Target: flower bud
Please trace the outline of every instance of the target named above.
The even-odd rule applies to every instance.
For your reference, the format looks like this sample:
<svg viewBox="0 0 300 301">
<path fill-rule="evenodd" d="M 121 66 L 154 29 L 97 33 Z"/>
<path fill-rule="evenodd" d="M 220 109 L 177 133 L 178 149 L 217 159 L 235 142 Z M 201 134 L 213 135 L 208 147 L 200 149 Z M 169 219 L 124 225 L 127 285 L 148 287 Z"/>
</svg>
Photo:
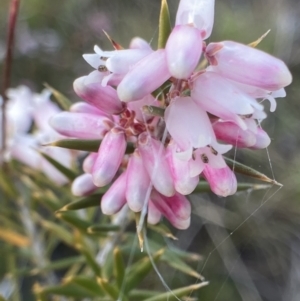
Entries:
<svg viewBox="0 0 300 301">
<path fill-rule="evenodd" d="M 84 173 L 76 178 L 73 182 L 71 188 L 72 194 L 76 196 L 85 196 L 90 194 L 99 188 L 93 184 L 92 175 L 88 173 Z"/>
<path fill-rule="evenodd" d="M 139 212 L 142 210 L 145 200 L 146 202 L 147 193 L 151 184 L 149 176 L 144 166 L 144 163 L 140 154 L 138 150 L 135 151 L 130 158 L 128 163 L 127 172 L 127 178 L 126 197 L 129 208 L 135 212 Z"/>
<path fill-rule="evenodd" d="M 98 155 L 93 167 L 92 173 L 93 179 L 94 184 L 99 187 L 102 187 L 110 183 L 116 174 L 119 168 L 125 153 L 126 147 L 126 140 L 123 131 L 117 128 L 113 128 L 111 131 L 106 134 L 100 146 L 98 151 Z"/>
<path fill-rule="evenodd" d="M 238 126 L 235 124 L 231 122 L 226 122 L 218 121 L 213 124 L 213 128 L 216 135 L 216 138 L 221 140 L 227 143 L 231 144 L 240 148 L 247 148 L 253 146 L 256 142 L 256 138 L 255 133 L 254 133 L 250 130 L 243 130 Z"/>
<path fill-rule="evenodd" d="M 214 168 L 207 164 L 206 163 L 204 170 L 203 169 L 203 174 L 208 182 L 212 191 L 216 194 L 220 196 L 226 197 L 226 196 L 235 194 L 237 190 L 237 181 L 235 175 L 228 166 L 227 166 L 223 168 Z"/>
<path fill-rule="evenodd" d="M 201 31 L 201 35 L 203 39 L 208 38 L 211 34 L 213 26 L 214 20 L 214 8 L 215 0 L 181 0 L 177 11 L 176 20 L 176 25 L 183 25 L 192 24 Z"/>
<path fill-rule="evenodd" d="M 59 133 L 65 136 L 70 137 L 85 139 L 99 139 L 103 137 L 113 126 L 113 122 L 108 118 L 103 116 L 85 113 L 62 112 L 53 116 L 50 120 L 50 125 Z"/>
<path fill-rule="evenodd" d="M 139 136 L 138 144 L 139 143 L 138 148 L 142 157 L 144 164 L 153 185 L 161 194 L 168 196 L 174 195 L 175 191 L 174 187 L 171 173 L 170 168 L 168 164 L 164 147 L 162 143 L 149 136 L 147 133 L 144 133 Z"/>
<path fill-rule="evenodd" d="M 141 99 L 145 96 L 152 93 L 156 89 L 162 85 L 171 75 L 168 69 L 165 54 L 165 50 L 161 49 L 154 52 L 148 55 L 137 63 L 125 76 L 121 82 L 118 86 L 117 91 L 119 97 L 122 101 L 127 102 Z"/>
<path fill-rule="evenodd" d="M 79 78 L 75 80 L 73 86 L 75 91 L 77 95 L 92 105 L 104 112 L 108 114 L 117 114 L 121 113 L 124 109 L 124 105 L 120 101 L 117 95 L 116 90 L 109 86 L 104 87 L 99 83 L 85 84 L 85 76 Z"/>
<path fill-rule="evenodd" d="M 256 140 L 255 144 L 251 146 L 251 149 L 263 149 L 267 147 L 268 147 L 271 142 L 271 140 L 267 133 L 261 128 L 259 127 L 258 126 L 256 136 Z"/>
<path fill-rule="evenodd" d="M 111 215 L 116 213 L 121 210 L 121 209 L 126 203 L 125 190 L 126 192 L 126 172 L 123 172 L 114 182 L 103 196 L 101 200 L 101 209 L 103 213 L 107 215 Z"/>
<path fill-rule="evenodd" d="M 98 154 L 99 153 L 91 153 L 84 159 L 82 167 L 85 173 L 91 173 L 93 168 L 93 166 L 97 158 Z"/>
<path fill-rule="evenodd" d="M 70 112 L 77 113 L 86 113 L 91 114 L 104 116 L 108 117 L 109 115 L 106 113 L 98 109 L 94 106 L 84 102 L 78 102 L 74 104 L 70 107 Z"/>
<path fill-rule="evenodd" d="M 196 28 L 189 25 L 177 25 L 172 31 L 168 39 L 165 50 L 166 50 L 166 56 L 169 70 L 172 76 L 179 79 L 186 79 L 191 76 L 192 73 L 195 69 L 199 61 L 202 51 L 202 40 L 200 31 Z"/>
<path fill-rule="evenodd" d="M 235 81 L 270 91 L 275 91 L 284 87 L 290 84 L 292 80 L 291 74 L 284 62 L 258 49 L 232 41 L 226 41 L 218 43 L 211 43 L 207 46 L 206 51 L 209 60 L 213 61 L 213 70 L 230 79 Z"/>
<path fill-rule="evenodd" d="M 167 197 L 158 193 L 157 191 L 153 190 L 151 194 L 151 199 L 156 208 L 170 221 L 173 226 L 179 229 L 184 229 L 188 228 L 190 224 L 191 206 L 189 201 L 181 194 L 177 193 L 171 197 Z"/>
<path fill-rule="evenodd" d="M 167 150 L 167 154 L 169 165 L 171 170 L 172 176 L 174 182 L 175 190 L 180 193 L 184 195 L 187 195 L 193 192 L 197 185 L 199 181 L 199 177 L 198 176 L 192 177 L 190 175 L 189 162 L 187 161 L 182 160 L 177 156 L 176 151 L 177 147 L 175 143 L 173 142 L 172 142 L 168 145 Z"/>
<path fill-rule="evenodd" d="M 151 200 L 149 200 L 148 209 L 147 222 L 154 225 L 158 223 L 161 219 L 162 215 L 161 213 L 155 206 Z"/>
</svg>

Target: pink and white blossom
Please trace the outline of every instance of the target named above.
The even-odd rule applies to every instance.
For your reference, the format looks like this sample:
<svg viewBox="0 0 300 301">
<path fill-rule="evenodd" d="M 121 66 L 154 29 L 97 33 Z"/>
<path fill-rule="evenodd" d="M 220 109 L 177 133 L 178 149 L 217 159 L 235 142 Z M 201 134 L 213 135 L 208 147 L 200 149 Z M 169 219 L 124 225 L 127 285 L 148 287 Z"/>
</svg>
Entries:
<svg viewBox="0 0 300 301">
<path fill-rule="evenodd" d="M 285 97 L 284 87 L 290 84 L 292 79 L 290 72 L 282 61 L 257 49 L 236 42 L 228 41 L 206 44 L 202 42 L 211 35 L 214 17 L 214 0 L 180 0 L 175 26 L 167 40 L 165 49 L 153 50 L 148 42 L 140 38 L 133 38 L 128 49 L 104 51 L 95 45 L 95 54 L 85 54 L 84 58 L 95 70 L 88 75 L 78 78 L 74 83 L 74 91 L 86 102 L 73 105 L 68 113 L 61 113 L 52 118 L 52 126 L 60 133 L 71 137 L 85 139 L 103 139 L 98 152 L 89 154 L 84 161 L 83 166 L 85 173 L 74 181 L 72 188 L 74 195 L 84 195 L 90 193 L 99 187 L 110 185 L 101 202 L 101 207 L 104 214 L 114 214 L 127 204 L 133 212 L 148 211 L 148 223 L 157 224 L 163 215 L 177 229 L 185 229 L 190 225 L 191 207 L 186 196 L 194 192 L 201 177 L 205 178 L 214 194 L 225 197 L 234 194 L 237 189 L 237 181 L 234 172 L 227 166 L 223 156 L 233 147 L 259 149 L 267 147 L 270 142 L 270 138 L 260 125 L 267 115 L 264 110 L 265 99 L 269 101 L 271 113 L 276 109 L 276 98 Z M 202 52 L 208 61 L 208 66 L 201 61 Z"/>
</svg>

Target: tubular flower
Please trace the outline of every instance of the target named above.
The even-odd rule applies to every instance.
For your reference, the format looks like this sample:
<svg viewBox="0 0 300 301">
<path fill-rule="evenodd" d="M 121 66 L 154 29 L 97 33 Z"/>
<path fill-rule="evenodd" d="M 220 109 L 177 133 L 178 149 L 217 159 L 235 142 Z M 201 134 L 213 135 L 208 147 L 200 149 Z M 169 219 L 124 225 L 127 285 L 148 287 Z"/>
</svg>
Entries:
<svg viewBox="0 0 300 301">
<path fill-rule="evenodd" d="M 204 40 L 210 36 L 213 27 L 214 13 L 214 0 L 180 0 L 175 26 L 166 42 L 166 49 L 152 50 L 148 43 L 140 38 L 135 38 L 131 41 L 129 49 L 109 51 L 102 51 L 99 47 L 95 47 L 95 54 L 84 55 L 84 59 L 96 69 L 88 75 L 75 80 L 74 85 L 75 93 L 88 103 L 81 102 L 72 106 L 70 112 L 58 114 L 52 118 L 51 124 L 59 132 L 70 137 L 78 137 L 85 139 L 97 138 L 102 140 L 98 153 L 89 154 L 83 164 L 84 174 L 76 179 L 72 188 L 74 195 L 84 195 L 99 187 L 110 185 L 101 202 L 102 211 L 106 214 L 114 214 L 126 204 L 136 213 L 148 208 L 148 222 L 155 224 L 164 216 L 174 226 L 182 230 L 189 226 L 191 209 L 187 196 L 195 190 L 201 176 L 206 179 L 214 193 L 224 197 L 235 193 L 237 189 L 237 181 L 234 174 L 226 164 L 223 155 L 233 147 L 256 149 L 268 147 L 271 139 L 259 124 L 268 116 L 264 113 L 263 99 L 270 102 L 270 112 L 276 109 L 276 98 L 285 96 L 284 87 L 290 84 L 292 79 L 289 71 L 282 61 L 252 47 L 229 41 L 205 44 Z M 208 65 L 200 63 L 204 56 L 208 62 Z"/>
</svg>

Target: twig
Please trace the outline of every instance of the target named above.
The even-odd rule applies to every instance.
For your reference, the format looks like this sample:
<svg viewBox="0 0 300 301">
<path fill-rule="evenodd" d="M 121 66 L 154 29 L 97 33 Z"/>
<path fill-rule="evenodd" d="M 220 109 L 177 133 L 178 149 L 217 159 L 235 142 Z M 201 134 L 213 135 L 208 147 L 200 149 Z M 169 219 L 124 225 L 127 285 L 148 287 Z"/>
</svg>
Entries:
<svg viewBox="0 0 300 301">
<path fill-rule="evenodd" d="M 3 100 L 1 114 L 1 130 L 2 132 L 0 136 L 1 140 L 0 144 L 1 148 L 0 163 L 4 162 L 3 161 L 3 157 L 5 152 L 6 130 L 6 101 L 7 103 L 6 90 L 10 87 L 10 83 L 12 64 L 13 52 L 14 40 L 15 30 L 18 13 L 19 10 L 20 0 L 11 0 L 10 5 L 9 16 L 8 31 L 7 38 L 6 55 L 4 63 L 3 82 L 2 92 Z"/>
</svg>

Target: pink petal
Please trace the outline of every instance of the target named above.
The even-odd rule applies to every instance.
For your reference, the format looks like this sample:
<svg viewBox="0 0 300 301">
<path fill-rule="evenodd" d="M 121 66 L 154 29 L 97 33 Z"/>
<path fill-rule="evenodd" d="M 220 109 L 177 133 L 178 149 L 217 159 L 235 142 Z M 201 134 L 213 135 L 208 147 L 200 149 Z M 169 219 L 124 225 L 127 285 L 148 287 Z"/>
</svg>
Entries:
<svg viewBox="0 0 300 301">
<path fill-rule="evenodd" d="M 213 148 L 211 146 L 207 146 L 207 147 L 197 149 L 194 153 L 196 160 L 200 159 L 204 164 L 205 162 L 205 166 L 208 164 L 213 168 L 219 169 L 227 166 L 224 160 L 222 155 Z"/>
<path fill-rule="evenodd" d="M 138 148 L 142 157 L 145 167 L 148 173 L 155 188 L 162 194 L 168 196 L 174 195 L 175 191 L 171 173 L 170 168 L 168 164 L 164 147 L 162 143 L 149 136 L 147 133 L 144 133 L 139 136 L 138 144 Z"/>
<path fill-rule="evenodd" d="M 140 154 L 137 148 L 130 158 L 128 163 L 127 172 L 127 178 L 126 197 L 129 208 L 135 212 L 139 212 L 142 210 L 145 200 L 146 202 L 147 193 L 151 184 L 149 176 L 144 166 L 144 163 Z"/>
<path fill-rule="evenodd" d="M 88 104 L 89 103 L 82 102 L 78 102 L 74 104 L 70 107 L 70 112 L 77 113 L 85 113 L 97 115 L 104 116 L 108 117 L 109 115 L 93 106 Z"/>
<path fill-rule="evenodd" d="M 214 0 L 181 0 L 177 11 L 176 20 L 176 25 L 181 25 L 192 24 L 201 31 L 202 38 L 204 39 L 208 38 L 211 34 L 213 26 L 214 20 Z"/>
<path fill-rule="evenodd" d="M 187 79 L 192 73 L 195 69 L 199 61 L 202 51 L 202 41 L 201 34 L 199 30 L 189 25 L 177 25 L 172 31 L 168 39 L 166 46 L 166 56 L 169 70 L 172 76 L 179 79 Z"/>
<path fill-rule="evenodd" d="M 84 159 L 82 167 L 85 173 L 91 173 L 92 171 L 93 166 L 98 156 L 98 153 L 91 153 Z"/>
<path fill-rule="evenodd" d="M 121 209 L 126 203 L 125 190 L 126 192 L 126 172 L 123 172 L 114 182 L 103 196 L 101 200 L 101 209 L 103 213 L 107 215 L 111 215 L 116 213 L 121 210 Z"/>
<path fill-rule="evenodd" d="M 155 206 L 150 199 L 149 203 L 148 210 L 147 222 L 154 225 L 160 222 L 162 215 L 161 213 Z"/>
<path fill-rule="evenodd" d="M 126 147 L 126 140 L 123 131 L 117 128 L 113 128 L 111 131 L 106 134 L 99 148 L 98 156 L 94 164 L 92 172 L 93 180 L 94 184 L 98 186 L 98 187 L 102 187 L 110 183 L 116 174 L 119 168 L 125 153 Z"/>
<path fill-rule="evenodd" d="M 234 174 L 229 167 L 220 168 L 220 169 L 213 168 L 209 165 L 207 164 L 204 169 L 203 173 L 205 177 L 209 183 L 211 190 L 216 194 L 220 196 L 226 197 L 226 196 L 234 194 L 237 190 L 237 182 L 236 178 Z"/>
<path fill-rule="evenodd" d="M 178 193 L 171 197 L 167 197 L 158 193 L 157 191 L 153 190 L 151 194 L 151 199 L 156 208 L 170 221 L 173 226 L 179 229 L 187 229 L 190 224 L 191 206 L 189 201 L 182 195 Z"/>
<path fill-rule="evenodd" d="M 114 125 L 112 121 L 106 117 L 98 115 L 83 113 L 62 112 L 57 114 L 50 119 L 50 125 L 59 133 L 65 136 L 70 137 L 86 139 L 99 139 L 103 137 Z"/>
<path fill-rule="evenodd" d="M 117 95 L 116 90 L 109 86 L 104 87 L 100 84 L 95 83 L 84 85 L 85 77 L 80 77 L 74 81 L 73 87 L 77 95 L 92 105 L 104 112 L 108 114 L 117 114 L 121 113 L 124 109 L 123 105 L 120 101 Z"/>
<path fill-rule="evenodd" d="M 267 147 L 268 147 L 271 142 L 271 140 L 267 133 L 262 129 L 263 128 L 258 127 L 256 135 L 256 140 L 255 144 L 251 146 L 251 149 L 263 149 Z"/>
<path fill-rule="evenodd" d="M 211 124 L 207 115 L 205 111 L 199 106 L 189 97 L 176 97 L 167 108 L 165 112 L 165 118 L 167 130 L 178 145 L 182 150 L 186 150 L 192 148 L 197 148 L 205 146 L 211 143 L 214 136 Z"/>
<path fill-rule="evenodd" d="M 213 66 L 215 71 L 232 80 L 249 85 L 261 88 L 270 91 L 274 91 L 289 85 L 292 81 L 292 76 L 284 62 L 264 52 L 252 47 L 231 41 L 225 41 L 220 43 L 212 43 L 207 46 L 206 51 L 209 58 L 212 51 L 213 53 L 212 57 L 218 63 Z M 214 51 L 215 48 L 219 48 L 219 51 Z"/>
<path fill-rule="evenodd" d="M 136 37 L 131 40 L 129 48 L 132 49 L 137 49 L 152 50 L 152 49 L 149 44 L 148 42 L 141 38 L 137 37 Z"/>
<path fill-rule="evenodd" d="M 125 102 L 141 99 L 145 96 L 151 93 L 166 81 L 171 76 L 167 66 L 166 58 L 164 50 L 158 50 L 148 55 L 137 63 L 125 76 L 117 88 L 117 92 L 120 99 Z"/>
<path fill-rule="evenodd" d="M 85 196 L 90 194 L 99 188 L 93 184 L 92 175 L 88 173 L 84 173 L 76 178 L 73 182 L 71 188 L 72 194 L 76 196 Z"/>
<path fill-rule="evenodd" d="M 199 178 L 198 176 L 192 177 L 190 176 L 189 163 L 188 161 L 184 161 L 179 159 L 176 155 L 176 151 L 177 147 L 176 147 L 175 143 L 170 143 L 167 149 L 167 153 L 169 164 L 171 170 L 172 176 L 174 182 L 175 190 L 180 193 L 184 195 L 187 195 L 193 192 L 199 182 Z"/>
<path fill-rule="evenodd" d="M 261 105 L 257 103 L 255 99 L 244 93 L 235 86 L 232 83 L 221 76 L 213 72 L 205 72 L 198 77 L 195 81 L 191 95 L 194 101 L 198 103 L 204 110 L 212 114 L 221 118 L 225 121 L 232 121 L 239 125 L 244 131 L 247 127 L 245 123 L 238 115 L 248 115 L 254 113 L 254 108 L 263 109 Z"/>
<path fill-rule="evenodd" d="M 227 143 L 229 143 L 240 148 L 246 148 L 250 147 L 254 145 L 256 141 L 255 133 L 249 130 L 243 130 L 235 124 L 231 122 L 222 122 L 221 121 L 214 123 L 213 126 L 217 139 L 219 139 Z"/>
<path fill-rule="evenodd" d="M 107 59 L 106 64 L 107 69 L 112 73 L 123 74 L 127 73 L 136 63 L 154 51 L 147 49 L 125 49 L 123 50 L 115 51 L 114 55 Z"/>
</svg>

